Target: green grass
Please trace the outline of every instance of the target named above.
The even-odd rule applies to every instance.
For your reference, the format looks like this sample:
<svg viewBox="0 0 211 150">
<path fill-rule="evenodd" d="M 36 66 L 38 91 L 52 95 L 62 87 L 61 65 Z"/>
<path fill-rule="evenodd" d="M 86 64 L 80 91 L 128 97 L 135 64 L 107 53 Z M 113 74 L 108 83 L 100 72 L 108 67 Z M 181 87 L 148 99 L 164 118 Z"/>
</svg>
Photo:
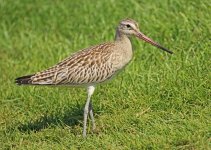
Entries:
<svg viewBox="0 0 211 150">
<path fill-rule="evenodd" d="M 210 0 L 156 0 L 127 0 L 123 1 L 105 0 L 97 1 L 93 0 L 79 1 L 57 0 L 0 0 L 0 105 L 0 149 L 7 149 L 128 149 L 211 149 L 211 56 L 210 45 L 211 27 Z M 56 63 L 79 49 L 103 42 L 113 40 L 116 26 L 120 20 L 128 17 L 132 18 L 140 24 L 140 30 L 153 39 L 168 48 L 174 51 L 174 55 L 167 54 L 143 42 L 133 39 L 134 57 L 133 61 L 127 66 L 125 70 L 109 83 L 98 86 L 93 97 L 93 102 L 98 133 L 93 134 L 89 125 L 87 140 L 82 138 L 82 117 L 86 96 L 86 90 L 82 88 L 60 87 L 48 87 L 18 86 L 14 84 L 14 78 L 42 70 Z"/>
</svg>

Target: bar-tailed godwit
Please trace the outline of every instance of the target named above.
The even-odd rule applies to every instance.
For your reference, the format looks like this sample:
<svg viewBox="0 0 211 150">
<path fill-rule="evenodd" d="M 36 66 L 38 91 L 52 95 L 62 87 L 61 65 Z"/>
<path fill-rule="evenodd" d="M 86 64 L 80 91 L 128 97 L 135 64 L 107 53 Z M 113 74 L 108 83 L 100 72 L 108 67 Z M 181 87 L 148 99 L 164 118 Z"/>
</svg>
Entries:
<svg viewBox="0 0 211 150">
<path fill-rule="evenodd" d="M 26 84 L 31 85 L 59 85 L 82 86 L 86 86 L 88 95 L 84 109 L 83 132 L 83 137 L 87 136 L 86 135 L 87 119 L 89 113 L 92 121 L 92 128 L 94 131 L 95 127 L 91 97 L 94 92 L 96 85 L 108 80 L 112 78 L 116 73 L 120 71 L 129 63 L 132 58 L 133 54 L 132 47 L 129 37 L 134 36 L 159 48 L 171 54 L 172 54 L 172 51 L 168 50 L 152 40 L 139 31 L 139 28 L 137 22 L 131 19 L 125 19 L 119 22 L 116 32 L 116 36 L 114 42 L 110 42 L 101 44 L 84 49 L 73 54 L 69 57 L 65 59 L 57 64 L 43 71 L 38 72 L 34 74 L 20 77 L 15 80 L 18 85 Z"/>
</svg>

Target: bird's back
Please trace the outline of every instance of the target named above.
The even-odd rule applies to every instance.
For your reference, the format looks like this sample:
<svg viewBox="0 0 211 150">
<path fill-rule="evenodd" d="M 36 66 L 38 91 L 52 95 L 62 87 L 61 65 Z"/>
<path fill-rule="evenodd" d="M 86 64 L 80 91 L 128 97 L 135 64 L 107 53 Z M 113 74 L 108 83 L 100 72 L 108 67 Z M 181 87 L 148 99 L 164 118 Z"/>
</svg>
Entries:
<svg viewBox="0 0 211 150">
<path fill-rule="evenodd" d="M 115 48 L 115 43 L 104 43 L 99 45 L 88 48 L 75 53 L 69 57 L 60 62 L 54 66 L 50 68 L 32 75 L 30 75 L 22 77 L 16 79 L 16 83 L 19 84 L 27 84 L 50 85 L 82 85 L 99 83 L 104 81 L 110 78 L 114 75 L 116 71 L 112 65 L 112 55 Z"/>
</svg>

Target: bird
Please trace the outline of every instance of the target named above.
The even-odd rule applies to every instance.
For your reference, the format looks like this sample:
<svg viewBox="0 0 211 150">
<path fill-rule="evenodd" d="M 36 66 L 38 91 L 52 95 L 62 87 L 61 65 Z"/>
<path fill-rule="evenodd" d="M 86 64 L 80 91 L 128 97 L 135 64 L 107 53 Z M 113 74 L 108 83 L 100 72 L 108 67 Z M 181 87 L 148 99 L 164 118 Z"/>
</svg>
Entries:
<svg viewBox="0 0 211 150">
<path fill-rule="evenodd" d="M 158 48 L 171 54 L 173 54 L 173 52 L 166 48 L 162 46 L 148 37 L 139 30 L 139 25 L 134 19 L 127 18 L 120 21 L 116 29 L 116 33 L 114 41 L 104 43 L 86 48 L 76 52 L 72 54 L 68 57 L 55 65 L 47 69 L 33 74 L 20 77 L 15 79 L 16 84 L 21 85 L 52 85 L 50 86 L 64 85 L 85 87 L 87 90 L 87 97 L 83 112 L 83 129 L 82 136 L 85 138 L 87 135 L 86 131 L 87 129 L 87 120 L 89 115 L 91 120 L 93 132 L 96 128 L 93 109 L 92 102 L 91 98 L 97 85 L 98 85 L 112 78 L 126 66 L 131 61 L 133 57 L 133 53 L 131 41 L 132 36 L 144 41 Z"/>
</svg>

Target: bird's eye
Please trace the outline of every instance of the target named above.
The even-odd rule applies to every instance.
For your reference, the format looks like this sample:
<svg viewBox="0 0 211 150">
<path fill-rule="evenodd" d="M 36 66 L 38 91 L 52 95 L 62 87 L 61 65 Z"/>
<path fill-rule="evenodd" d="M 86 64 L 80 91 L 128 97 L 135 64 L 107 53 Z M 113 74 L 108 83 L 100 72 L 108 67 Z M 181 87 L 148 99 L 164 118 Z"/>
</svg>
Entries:
<svg viewBox="0 0 211 150">
<path fill-rule="evenodd" d="M 131 30 L 133 28 L 128 24 L 127 23 L 126 27 Z"/>
<path fill-rule="evenodd" d="M 128 23 L 126 26 L 127 28 L 131 28 L 131 27 Z"/>
</svg>

